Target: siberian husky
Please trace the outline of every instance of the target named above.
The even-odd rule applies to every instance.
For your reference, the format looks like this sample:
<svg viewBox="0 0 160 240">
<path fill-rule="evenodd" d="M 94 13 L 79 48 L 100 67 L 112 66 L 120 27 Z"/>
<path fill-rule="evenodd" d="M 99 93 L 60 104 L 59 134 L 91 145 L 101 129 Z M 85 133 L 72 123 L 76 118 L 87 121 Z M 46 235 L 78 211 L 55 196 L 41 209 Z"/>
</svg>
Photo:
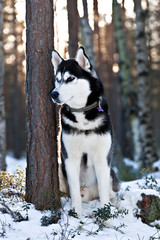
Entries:
<svg viewBox="0 0 160 240">
<path fill-rule="evenodd" d="M 80 216 L 82 213 L 82 201 L 86 202 L 92 199 L 99 197 L 101 207 L 108 203 L 111 198 L 115 198 L 116 194 L 119 190 L 119 182 L 114 171 L 111 167 L 111 164 L 113 149 L 112 130 L 107 103 L 103 96 L 103 86 L 101 81 L 92 67 L 83 47 L 80 47 L 77 52 L 75 59 L 64 60 L 56 51 L 52 51 L 52 63 L 56 72 L 55 81 L 55 88 L 51 93 L 52 102 L 62 105 L 61 112 L 61 122 L 62 126 L 61 141 L 62 172 L 68 181 L 69 189 L 72 202 L 72 206 Z"/>
</svg>

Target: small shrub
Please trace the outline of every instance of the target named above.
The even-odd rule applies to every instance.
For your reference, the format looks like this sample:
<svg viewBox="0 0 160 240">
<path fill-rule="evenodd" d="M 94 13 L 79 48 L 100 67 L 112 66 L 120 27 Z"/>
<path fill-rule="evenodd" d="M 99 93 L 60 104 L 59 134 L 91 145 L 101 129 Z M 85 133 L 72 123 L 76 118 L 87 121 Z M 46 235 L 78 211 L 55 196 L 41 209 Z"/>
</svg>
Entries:
<svg viewBox="0 0 160 240">
<path fill-rule="evenodd" d="M 78 218 L 78 216 L 76 212 L 75 213 L 75 208 L 72 208 L 74 209 L 70 209 L 68 212 L 68 215 L 74 217 L 74 218 Z"/>
<path fill-rule="evenodd" d="M 2 206 L 2 207 L 0 210 L 1 212 L 5 212 L 11 215 L 15 222 L 25 221 L 28 220 L 28 212 L 30 204 L 29 204 L 24 201 L 25 191 L 25 170 L 22 170 L 19 168 L 16 169 L 16 174 L 12 174 L 6 171 L 0 171 L 0 192 L 1 190 L 0 198 L 0 202 Z M 13 206 L 18 203 L 16 202 L 23 202 L 23 204 L 22 208 L 14 210 L 10 207 Z M 26 215 L 24 218 L 22 214 L 20 213 L 23 211 L 25 211 Z"/>
<path fill-rule="evenodd" d="M 116 209 L 114 209 L 112 204 L 110 202 L 109 204 L 104 206 L 103 208 L 99 208 L 95 211 L 93 211 L 93 216 L 95 219 L 94 223 L 98 224 L 99 228 L 98 231 L 102 229 L 105 225 L 105 222 L 110 219 L 117 218 L 119 216 L 123 217 L 128 214 L 128 210 L 127 209 L 119 211 Z"/>
<path fill-rule="evenodd" d="M 113 214 L 111 208 L 112 207 L 114 206 L 110 203 L 109 204 L 104 206 L 103 208 L 99 208 L 95 211 L 93 211 L 93 215 L 97 220 L 100 219 L 105 221 L 113 217 Z"/>
<path fill-rule="evenodd" d="M 26 214 L 26 219 L 27 221 L 29 217 L 28 216 L 28 212 L 30 208 L 30 205 L 32 204 L 25 202 L 24 201 L 22 208 L 24 212 L 25 210 Z"/>
<path fill-rule="evenodd" d="M 6 237 L 6 224 L 0 220 L 1 228 L 0 233 L 0 237 L 4 237 L 2 238 Z"/>
<path fill-rule="evenodd" d="M 48 216 L 42 216 L 41 220 L 39 221 L 41 221 L 41 225 L 43 226 L 47 226 L 54 223 L 54 224 L 58 222 L 60 220 L 61 216 L 61 211 L 59 209 L 56 209 L 52 210 L 50 215 Z"/>
<path fill-rule="evenodd" d="M 6 229 L 8 228 L 13 229 L 11 226 L 11 224 L 7 224 L 7 223 L 1 220 L 0 221 L 0 229 L 1 227 L 0 232 L 0 237 L 6 238 L 7 236 L 7 230 Z"/>
<path fill-rule="evenodd" d="M 155 180 L 157 179 L 155 179 L 151 176 L 147 177 L 145 177 L 145 182 L 143 188 L 146 189 L 152 189 L 157 191 L 160 192 L 160 187 L 158 187 L 158 182 Z"/>
<path fill-rule="evenodd" d="M 15 190 L 17 194 L 20 197 L 24 200 L 25 188 L 25 170 L 22 170 L 19 168 L 16 169 L 16 174 L 12 174 L 6 171 L 0 171 L 0 191 L 2 191 L 4 189 L 8 189 L 8 197 L 15 194 Z"/>
</svg>

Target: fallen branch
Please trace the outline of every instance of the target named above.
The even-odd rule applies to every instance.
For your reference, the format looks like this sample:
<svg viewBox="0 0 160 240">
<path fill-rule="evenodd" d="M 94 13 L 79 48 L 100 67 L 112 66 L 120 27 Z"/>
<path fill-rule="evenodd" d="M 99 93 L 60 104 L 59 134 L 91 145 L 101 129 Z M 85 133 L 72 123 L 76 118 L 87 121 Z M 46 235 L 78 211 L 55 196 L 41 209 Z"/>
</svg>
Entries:
<svg viewBox="0 0 160 240">
<path fill-rule="evenodd" d="M 23 217 L 19 211 L 13 211 L 7 206 L 8 205 L 3 202 L 1 202 L 1 204 L 3 207 L 4 208 L 0 208 L 0 211 L 4 213 L 4 212 L 10 214 L 12 218 L 13 218 L 15 222 L 27 221 L 28 219 L 28 215 L 27 217 Z"/>
</svg>

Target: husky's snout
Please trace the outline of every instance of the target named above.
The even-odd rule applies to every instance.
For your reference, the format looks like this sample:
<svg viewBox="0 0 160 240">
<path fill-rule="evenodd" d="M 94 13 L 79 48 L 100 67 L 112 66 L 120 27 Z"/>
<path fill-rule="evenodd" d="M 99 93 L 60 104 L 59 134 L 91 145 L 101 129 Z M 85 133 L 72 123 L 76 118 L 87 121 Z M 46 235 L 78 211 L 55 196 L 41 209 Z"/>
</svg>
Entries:
<svg viewBox="0 0 160 240">
<path fill-rule="evenodd" d="M 58 91 L 54 90 L 51 92 L 51 98 L 54 103 L 59 103 L 59 98 L 58 100 L 59 95 Z"/>
</svg>

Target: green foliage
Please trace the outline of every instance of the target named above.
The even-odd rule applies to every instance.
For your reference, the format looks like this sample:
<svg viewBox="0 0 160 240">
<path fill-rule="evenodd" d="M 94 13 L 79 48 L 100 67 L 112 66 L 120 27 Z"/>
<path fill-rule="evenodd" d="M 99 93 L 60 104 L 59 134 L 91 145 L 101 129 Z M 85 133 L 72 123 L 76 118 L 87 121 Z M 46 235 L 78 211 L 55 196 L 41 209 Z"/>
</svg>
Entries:
<svg viewBox="0 0 160 240">
<path fill-rule="evenodd" d="M 85 221 L 78 220 L 78 218 L 77 214 L 74 209 L 68 210 L 68 215 L 62 208 L 62 212 L 65 216 L 66 222 L 64 222 L 60 220 L 58 223 L 60 227 L 58 231 L 54 231 L 52 234 L 55 238 L 55 236 L 59 236 L 59 240 L 63 239 L 64 240 L 68 240 L 72 239 L 76 236 L 82 234 L 80 233 L 85 233 L 87 237 L 88 236 L 94 236 L 98 234 L 103 228 L 104 227 L 106 227 L 106 221 L 109 219 L 117 218 L 118 216 L 122 217 L 127 214 L 128 214 L 128 210 L 118 211 L 118 210 L 114 208 L 112 204 L 108 204 L 103 207 L 104 208 L 99 208 L 90 215 L 85 217 Z M 69 221 L 70 220 L 70 216 L 74 217 L 77 219 L 74 221 L 79 221 L 79 225 L 77 227 L 71 228 Z M 122 223 L 118 226 L 114 228 L 116 231 L 120 231 L 120 228 L 127 227 Z M 97 224 L 94 227 L 94 231 L 93 228 L 93 224 Z M 89 229 L 89 225 L 91 225 L 91 229 Z"/>
<path fill-rule="evenodd" d="M 61 212 L 60 210 L 55 208 L 56 209 L 52 209 L 51 212 L 52 213 L 48 216 L 44 216 L 46 215 L 42 216 L 42 217 L 40 221 L 41 221 L 41 225 L 44 226 L 49 226 L 49 225 L 54 223 L 54 224 L 58 222 L 60 220 L 61 216 Z"/>
<path fill-rule="evenodd" d="M 75 208 L 72 208 L 74 209 L 70 209 L 68 212 L 68 215 L 74 217 L 74 218 L 78 218 L 78 216 L 76 212 L 75 213 Z"/>
<path fill-rule="evenodd" d="M 116 214 L 118 214 L 118 210 L 115 214 L 115 211 L 113 214 L 111 208 L 112 207 L 114 206 L 110 203 L 109 204 L 104 206 L 103 208 L 99 208 L 95 211 L 93 211 L 93 215 L 96 219 L 96 221 L 99 221 L 100 218 L 101 220 L 105 221 L 111 218 L 119 216 Z"/>
<path fill-rule="evenodd" d="M 146 175 L 144 185 L 140 188 L 145 189 L 150 189 L 155 190 L 159 192 L 160 192 L 160 187 L 158 186 L 158 182 L 155 180 L 157 179 L 155 179 L 151 176 L 147 177 Z"/>
<path fill-rule="evenodd" d="M 25 202 L 24 201 L 22 208 L 24 212 L 25 210 L 26 214 L 26 220 L 28 220 L 28 212 L 30 208 L 30 205 L 32 204 Z"/>
<path fill-rule="evenodd" d="M 105 225 L 105 223 L 107 220 L 116 218 L 120 216 L 123 217 L 123 216 L 128 214 L 128 210 L 127 209 L 119 211 L 117 209 L 113 208 L 113 206 L 110 202 L 109 204 L 104 206 L 103 208 L 99 208 L 95 211 L 93 211 L 93 216 L 95 219 L 94 223 L 98 224 L 99 228 L 98 231 L 102 229 Z"/>
</svg>

